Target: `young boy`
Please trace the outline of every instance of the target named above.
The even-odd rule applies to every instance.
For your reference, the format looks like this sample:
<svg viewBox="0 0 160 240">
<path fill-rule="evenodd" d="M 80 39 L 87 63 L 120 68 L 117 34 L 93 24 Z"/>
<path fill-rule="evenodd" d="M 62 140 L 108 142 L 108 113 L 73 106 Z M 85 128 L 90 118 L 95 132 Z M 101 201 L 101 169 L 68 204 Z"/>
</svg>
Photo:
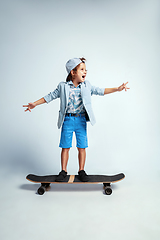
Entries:
<svg viewBox="0 0 160 240">
<path fill-rule="evenodd" d="M 93 126 L 95 123 L 95 119 L 92 108 L 91 101 L 91 97 L 93 94 L 102 96 L 106 94 L 129 89 L 126 85 L 129 82 L 124 83 L 120 86 L 116 88 L 100 88 L 92 86 L 89 81 L 85 80 L 87 72 L 85 63 L 86 59 L 84 58 L 74 58 L 69 60 L 66 64 L 66 69 L 68 73 L 67 77 L 66 82 L 60 82 L 55 90 L 44 97 L 33 103 L 28 103 L 30 104 L 22 106 L 28 108 L 24 111 L 29 111 L 38 105 L 48 102 L 47 103 L 57 98 L 60 98 L 60 107 L 58 123 L 58 129 L 62 126 L 61 133 L 61 137 L 59 147 L 63 148 L 62 149 L 61 154 L 61 164 L 62 170 L 57 177 L 55 181 L 63 181 L 67 174 L 67 166 L 69 155 L 69 151 L 72 146 L 72 140 L 73 132 L 75 132 L 77 144 L 79 164 L 79 169 L 78 173 L 81 181 L 86 182 L 88 181 L 88 176 L 84 170 L 85 163 L 86 157 L 86 148 L 88 147 L 87 132 L 87 126 L 86 122 L 90 121 Z"/>
</svg>

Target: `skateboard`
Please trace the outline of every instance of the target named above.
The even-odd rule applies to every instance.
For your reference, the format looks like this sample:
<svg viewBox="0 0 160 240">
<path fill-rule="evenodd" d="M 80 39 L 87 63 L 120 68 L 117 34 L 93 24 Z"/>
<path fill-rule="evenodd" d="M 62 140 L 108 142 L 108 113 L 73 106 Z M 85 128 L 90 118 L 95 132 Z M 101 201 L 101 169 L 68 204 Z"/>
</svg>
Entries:
<svg viewBox="0 0 160 240">
<path fill-rule="evenodd" d="M 63 182 L 56 182 L 55 180 L 57 176 L 58 175 L 53 175 L 39 176 L 31 174 L 27 175 L 26 179 L 32 182 L 37 183 L 41 183 L 41 185 L 38 189 L 37 193 L 42 196 L 49 187 L 51 183 L 54 184 L 95 184 L 102 183 L 103 185 L 105 194 L 108 195 L 112 194 L 111 182 L 112 183 L 114 183 L 120 181 L 125 178 L 125 175 L 122 173 L 119 174 L 110 176 L 104 175 L 88 175 L 89 179 L 89 181 L 87 182 L 81 182 L 78 175 L 67 175 L 64 180 Z"/>
</svg>

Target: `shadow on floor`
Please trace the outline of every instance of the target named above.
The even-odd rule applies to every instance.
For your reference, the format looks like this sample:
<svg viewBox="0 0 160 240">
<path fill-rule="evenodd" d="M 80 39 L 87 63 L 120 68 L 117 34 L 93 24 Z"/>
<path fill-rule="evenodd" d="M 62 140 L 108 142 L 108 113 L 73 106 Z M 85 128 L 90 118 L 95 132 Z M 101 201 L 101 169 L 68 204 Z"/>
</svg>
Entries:
<svg viewBox="0 0 160 240">
<path fill-rule="evenodd" d="M 103 188 L 103 184 L 70 184 L 58 183 L 60 184 L 51 184 L 47 191 L 54 192 L 81 192 L 79 191 L 86 192 L 100 191 L 104 191 Z M 21 189 L 29 191 L 34 191 L 36 194 L 38 189 L 41 185 L 42 184 L 34 184 L 30 183 L 32 184 L 24 184 L 18 187 Z M 112 184 L 112 190 L 116 190 L 118 187 L 114 184 Z"/>
</svg>

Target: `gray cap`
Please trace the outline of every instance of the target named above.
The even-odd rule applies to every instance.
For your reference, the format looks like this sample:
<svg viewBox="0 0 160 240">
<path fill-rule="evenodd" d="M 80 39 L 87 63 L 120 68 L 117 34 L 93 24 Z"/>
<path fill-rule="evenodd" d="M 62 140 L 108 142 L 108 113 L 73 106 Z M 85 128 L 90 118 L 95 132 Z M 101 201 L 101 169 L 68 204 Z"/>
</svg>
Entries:
<svg viewBox="0 0 160 240">
<path fill-rule="evenodd" d="M 72 70 L 83 61 L 80 60 L 80 58 L 74 58 L 69 60 L 68 60 L 66 64 L 66 69 L 68 73 L 68 75 L 71 71 Z"/>
</svg>

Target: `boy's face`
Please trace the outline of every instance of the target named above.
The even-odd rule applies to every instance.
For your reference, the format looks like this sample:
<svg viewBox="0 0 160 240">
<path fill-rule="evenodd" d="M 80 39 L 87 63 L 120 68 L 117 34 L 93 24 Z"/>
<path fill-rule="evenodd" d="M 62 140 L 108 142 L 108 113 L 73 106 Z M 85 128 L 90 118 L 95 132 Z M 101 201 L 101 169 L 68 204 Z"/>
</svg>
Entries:
<svg viewBox="0 0 160 240">
<path fill-rule="evenodd" d="M 80 63 L 79 67 L 78 68 L 76 73 L 74 74 L 72 75 L 74 75 L 74 79 L 73 82 L 78 83 L 84 82 L 85 80 L 85 79 L 87 72 L 85 63 Z"/>
</svg>

